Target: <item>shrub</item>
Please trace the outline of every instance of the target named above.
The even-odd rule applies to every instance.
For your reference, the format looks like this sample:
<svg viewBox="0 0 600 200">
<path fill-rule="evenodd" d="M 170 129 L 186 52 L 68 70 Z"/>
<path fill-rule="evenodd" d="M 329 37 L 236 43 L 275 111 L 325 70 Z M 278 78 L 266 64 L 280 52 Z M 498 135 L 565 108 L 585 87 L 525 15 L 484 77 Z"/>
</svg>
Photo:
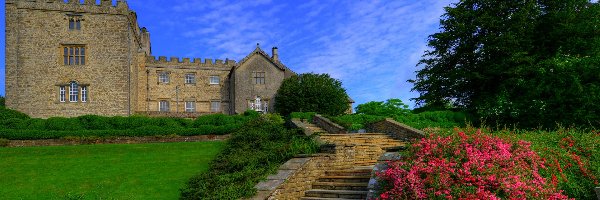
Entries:
<svg viewBox="0 0 600 200">
<path fill-rule="evenodd" d="M 375 115 L 382 116 L 386 116 L 405 115 L 411 112 L 408 105 L 404 104 L 400 99 L 389 99 L 384 102 L 379 102 L 373 101 L 358 105 L 356 108 L 356 113 L 359 114 Z"/>
<path fill-rule="evenodd" d="M 83 130 L 83 128 L 80 123 L 78 119 L 74 118 L 53 117 L 52 118 L 48 118 L 46 121 L 46 130 L 64 131 L 68 130 L 70 131 Z"/>
<path fill-rule="evenodd" d="M 551 180 L 544 178 L 539 172 L 547 167 L 542 158 L 534 151 L 530 150 L 530 143 L 521 140 L 517 142 L 487 135 L 478 130 L 474 132 L 459 132 L 446 137 L 433 135 L 414 144 L 406 155 L 403 160 L 390 163 L 390 168 L 379 174 L 378 178 L 383 181 L 383 191 L 380 195 L 379 199 L 433 199 L 440 198 L 452 199 L 456 198 L 463 199 L 568 199 L 556 187 Z"/>
<path fill-rule="evenodd" d="M 80 122 L 82 127 L 87 130 L 105 130 L 112 129 L 109 118 L 93 115 L 83 115 L 85 116 L 76 117 L 78 118 Z"/>
<path fill-rule="evenodd" d="M 17 111 L 9 109 L 3 106 L 0 106 L 0 120 L 4 120 L 14 118 L 25 119 L 29 119 L 29 115 L 28 117 L 27 115 Z"/>
<path fill-rule="evenodd" d="M 274 107 L 277 112 L 285 116 L 286 116 L 293 112 L 317 112 L 329 115 L 335 116 L 343 114 L 349 109 L 349 99 L 347 94 L 340 81 L 332 78 L 327 74 L 317 74 L 307 73 L 289 77 L 283 81 L 274 98 L 275 102 Z"/>
<path fill-rule="evenodd" d="M 194 127 L 198 127 L 204 125 L 211 125 L 218 126 L 227 124 L 231 124 L 235 123 L 235 119 L 232 117 L 228 115 L 222 114 L 213 114 L 209 115 L 199 116 L 194 122 Z"/>
<path fill-rule="evenodd" d="M 544 131 L 526 131 L 518 130 L 514 131 L 506 130 L 495 131 L 493 134 L 513 140 L 524 140 L 531 141 L 533 149 L 546 161 L 548 169 L 542 170 L 542 175 L 547 178 L 553 180 L 553 183 L 568 196 L 577 199 L 595 199 L 596 195 L 593 188 L 598 186 L 600 181 L 600 148 L 597 147 L 600 142 L 600 133 L 596 131 L 583 131 L 575 129 L 563 129 L 565 128 L 550 132 Z"/>
<path fill-rule="evenodd" d="M 11 119 L 7 119 L 0 121 L 0 125 L 2 128 L 3 129 L 16 129 L 20 127 L 20 126 L 25 120 L 18 118 L 9 118 Z"/>
<path fill-rule="evenodd" d="M 234 199 L 247 198 L 253 196 L 257 190 L 254 187 L 260 180 L 265 178 L 268 174 L 275 172 L 279 166 L 297 154 L 305 154 L 317 152 L 318 146 L 311 138 L 300 134 L 299 130 L 287 130 L 279 122 L 275 123 L 273 119 L 282 117 L 268 117 L 264 116 L 250 121 L 237 131 L 235 131 L 227 142 L 223 151 L 212 161 L 208 171 L 193 177 L 188 181 L 186 186 L 181 192 L 181 199 Z"/>
<path fill-rule="evenodd" d="M 312 122 L 313 118 L 316 114 L 316 112 L 293 112 L 290 114 L 290 118 L 304 119 L 305 120 Z"/>
<path fill-rule="evenodd" d="M 367 125 L 376 122 L 386 119 L 384 118 L 386 117 L 378 116 L 362 114 L 352 114 L 350 115 L 344 115 L 337 117 L 329 117 L 333 122 L 338 124 L 344 127 L 349 130 L 353 131 L 365 128 Z"/>
</svg>

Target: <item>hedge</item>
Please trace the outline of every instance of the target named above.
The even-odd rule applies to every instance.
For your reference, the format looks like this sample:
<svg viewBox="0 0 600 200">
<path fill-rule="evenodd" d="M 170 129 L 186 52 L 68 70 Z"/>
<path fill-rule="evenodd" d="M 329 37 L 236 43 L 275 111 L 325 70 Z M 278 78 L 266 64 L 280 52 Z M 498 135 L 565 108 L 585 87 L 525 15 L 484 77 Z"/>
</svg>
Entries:
<svg viewBox="0 0 600 200">
<path fill-rule="evenodd" d="M 8 129 L 0 130 L 0 138 L 4 138 L 12 140 L 26 140 L 49 139 L 57 139 L 71 136 L 76 137 L 87 137 L 92 136 L 101 137 L 128 136 L 132 137 L 137 136 L 175 135 L 185 136 L 202 135 L 214 134 L 215 135 L 221 135 L 230 133 L 236 130 L 240 126 L 235 124 L 228 125 L 218 126 L 204 125 L 196 128 L 174 129 L 165 128 L 158 126 L 144 126 L 133 129 L 119 130 L 43 130 L 24 130 Z"/>
</svg>

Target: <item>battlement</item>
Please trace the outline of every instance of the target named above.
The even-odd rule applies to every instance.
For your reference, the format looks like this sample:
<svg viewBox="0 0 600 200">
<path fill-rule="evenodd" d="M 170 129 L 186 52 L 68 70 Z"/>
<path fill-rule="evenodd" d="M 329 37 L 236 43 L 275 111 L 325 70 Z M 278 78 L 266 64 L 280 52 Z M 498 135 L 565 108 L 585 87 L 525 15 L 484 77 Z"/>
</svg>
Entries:
<svg viewBox="0 0 600 200">
<path fill-rule="evenodd" d="M 29 0 L 6 0 L 6 4 L 16 4 L 17 8 L 32 9 L 41 10 L 60 11 L 71 12 L 86 13 L 109 14 L 120 14 L 127 15 L 131 12 L 127 3 L 126 0 L 116 0 L 116 4 L 113 4 L 113 0 L 100 0 L 98 4 L 96 0 Z"/>
<path fill-rule="evenodd" d="M 206 58 L 203 63 L 201 58 L 194 58 L 192 59 L 188 58 L 170 57 L 168 60 L 166 56 L 159 56 L 158 59 L 154 56 L 146 56 L 146 64 L 148 65 L 165 67 L 166 68 L 170 68 L 193 67 L 208 67 L 215 68 L 213 67 L 224 68 L 230 68 L 236 65 L 236 61 L 227 59 L 225 60 L 217 59 L 215 60 Z"/>
</svg>

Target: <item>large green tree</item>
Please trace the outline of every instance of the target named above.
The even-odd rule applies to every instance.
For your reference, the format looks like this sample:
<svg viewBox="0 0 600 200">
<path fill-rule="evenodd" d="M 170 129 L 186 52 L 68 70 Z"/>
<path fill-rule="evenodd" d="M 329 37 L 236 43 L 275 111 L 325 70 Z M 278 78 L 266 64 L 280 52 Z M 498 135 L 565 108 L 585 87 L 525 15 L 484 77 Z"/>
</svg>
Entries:
<svg viewBox="0 0 600 200">
<path fill-rule="evenodd" d="M 340 81 L 330 77 L 328 74 L 322 74 L 307 73 L 294 76 L 284 80 L 275 97 L 275 110 L 283 115 L 287 115 L 293 112 L 315 112 L 334 116 L 342 114 L 349 109 L 349 99 L 347 94 Z"/>
<path fill-rule="evenodd" d="M 446 13 L 441 17 L 441 32 L 430 35 L 428 44 L 431 50 L 427 51 L 420 62 L 416 79 L 408 81 L 414 84 L 413 90 L 419 92 L 420 96 L 416 100 L 418 105 L 443 106 L 448 104 L 474 112 L 486 120 L 506 124 L 515 124 L 527 127 L 551 127 L 559 123 L 566 125 L 576 124 L 581 125 L 600 124 L 600 107 L 595 104 L 600 98 L 600 56 L 600 10 L 597 3 L 592 3 L 587 0 L 531 0 L 509 1 L 483 0 L 463 0 L 445 8 Z"/>
</svg>

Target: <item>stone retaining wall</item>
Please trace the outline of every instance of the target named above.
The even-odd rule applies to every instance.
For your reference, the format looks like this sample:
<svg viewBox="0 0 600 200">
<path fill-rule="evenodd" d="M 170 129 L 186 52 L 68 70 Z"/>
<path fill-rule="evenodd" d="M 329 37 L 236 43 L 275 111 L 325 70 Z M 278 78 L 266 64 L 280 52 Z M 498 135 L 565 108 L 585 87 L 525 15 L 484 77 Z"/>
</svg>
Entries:
<svg viewBox="0 0 600 200">
<path fill-rule="evenodd" d="M 386 133 L 391 135 L 398 139 L 406 141 L 423 138 L 426 135 L 421 131 L 401 123 L 397 122 L 390 118 L 371 124 L 367 126 L 367 132 L 373 132 Z"/>
<path fill-rule="evenodd" d="M 121 137 L 99 138 L 93 137 L 85 138 L 75 137 L 71 139 L 56 139 L 34 140 L 10 140 L 8 147 L 17 147 L 40 146 L 53 146 L 74 145 L 97 144 L 127 144 L 150 143 L 182 142 L 214 141 L 219 141 L 228 139 L 230 135 L 200 135 L 198 136 L 156 136 L 134 137 Z"/>
<path fill-rule="evenodd" d="M 343 127 L 337 124 L 322 116 L 317 114 L 313 118 L 313 123 L 329 133 L 334 134 L 345 134 L 349 132 Z"/>
<path fill-rule="evenodd" d="M 313 184 L 324 174 L 326 170 L 345 169 L 353 167 L 353 162 L 354 150 L 352 146 L 337 145 L 333 147 L 335 153 L 322 153 L 302 158 L 294 158 L 288 161 L 280 167 L 277 173 L 268 177 L 265 181 L 262 181 L 255 186 L 259 192 L 251 199 L 256 200 L 270 199 L 268 200 L 286 200 L 299 199 L 304 196 L 305 191 L 311 189 Z"/>
<path fill-rule="evenodd" d="M 352 163 L 352 166 L 367 166 L 374 165 L 379 157 L 381 155 L 387 151 L 386 149 L 405 145 L 405 143 L 395 139 L 386 134 L 372 133 L 365 133 L 361 134 L 324 134 L 320 135 L 320 140 L 326 143 L 331 143 L 337 146 L 344 146 L 348 148 L 347 152 L 345 156 L 347 158 L 344 162 Z"/>
</svg>

